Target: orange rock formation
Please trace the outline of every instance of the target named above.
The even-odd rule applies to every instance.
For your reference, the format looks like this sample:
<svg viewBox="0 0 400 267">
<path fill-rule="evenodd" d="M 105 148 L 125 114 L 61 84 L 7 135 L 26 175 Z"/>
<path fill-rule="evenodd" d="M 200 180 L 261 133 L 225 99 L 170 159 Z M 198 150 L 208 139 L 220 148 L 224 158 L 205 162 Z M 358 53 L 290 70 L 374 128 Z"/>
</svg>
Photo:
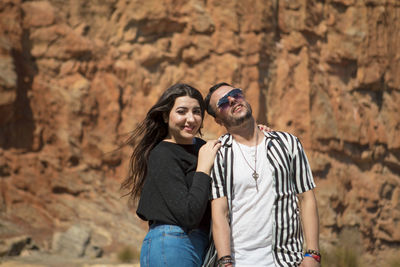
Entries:
<svg viewBox="0 0 400 267">
<path fill-rule="evenodd" d="M 168 0 L 128 1 L 118 0 L 96 1 L 45 1 L 2 0 L 0 7 L 0 238 L 28 235 L 44 250 L 49 250 L 53 232 L 63 231 L 78 222 L 92 227 L 94 244 L 111 251 L 119 244 L 139 245 L 145 231 L 117 189 L 127 170 L 128 148 L 115 151 L 164 89 L 177 82 L 186 82 L 198 88 L 205 94 L 212 84 L 223 80 L 244 88 L 259 122 L 266 123 L 274 129 L 288 131 L 300 137 L 310 160 L 318 188 L 317 193 L 321 218 L 321 245 L 326 248 L 339 245 L 339 236 L 344 230 L 358 233 L 364 254 L 373 258 L 387 251 L 398 251 L 400 242 L 400 68 L 400 3 L 395 0 L 273 1 L 245 0 L 172 1 Z M 205 122 L 205 138 L 214 138 L 223 133 L 208 116 Z"/>
</svg>

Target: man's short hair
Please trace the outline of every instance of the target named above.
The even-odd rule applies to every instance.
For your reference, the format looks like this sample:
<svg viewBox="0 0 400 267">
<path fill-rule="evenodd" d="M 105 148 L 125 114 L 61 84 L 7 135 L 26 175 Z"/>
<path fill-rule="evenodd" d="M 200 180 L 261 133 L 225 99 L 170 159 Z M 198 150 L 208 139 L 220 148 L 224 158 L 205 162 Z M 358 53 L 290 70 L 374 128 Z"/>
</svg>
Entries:
<svg viewBox="0 0 400 267">
<path fill-rule="evenodd" d="M 214 117 L 215 119 L 216 115 L 215 112 L 214 107 L 211 107 L 210 102 L 211 97 L 214 92 L 219 88 L 223 86 L 229 86 L 233 87 L 231 85 L 225 82 L 221 82 L 214 85 L 210 88 L 208 93 L 206 97 L 205 98 L 205 102 L 207 113 Z"/>
</svg>

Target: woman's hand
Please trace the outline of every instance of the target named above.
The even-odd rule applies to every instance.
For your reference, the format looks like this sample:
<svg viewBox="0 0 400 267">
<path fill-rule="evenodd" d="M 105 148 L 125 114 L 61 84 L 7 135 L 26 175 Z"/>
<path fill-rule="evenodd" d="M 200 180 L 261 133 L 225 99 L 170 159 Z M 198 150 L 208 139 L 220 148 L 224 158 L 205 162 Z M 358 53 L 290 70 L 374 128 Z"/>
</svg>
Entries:
<svg viewBox="0 0 400 267">
<path fill-rule="evenodd" d="M 198 156 L 198 160 L 197 167 L 196 171 L 201 172 L 203 172 L 209 175 L 210 173 L 211 168 L 213 165 L 216 154 L 221 145 L 219 141 L 217 140 L 210 140 L 200 148 Z"/>
<path fill-rule="evenodd" d="M 266 125 L 260 124 L 258 124 L 258 128 L 262 131 L 270 132 L 274 130 L 270 128 Z"/>
</svg>

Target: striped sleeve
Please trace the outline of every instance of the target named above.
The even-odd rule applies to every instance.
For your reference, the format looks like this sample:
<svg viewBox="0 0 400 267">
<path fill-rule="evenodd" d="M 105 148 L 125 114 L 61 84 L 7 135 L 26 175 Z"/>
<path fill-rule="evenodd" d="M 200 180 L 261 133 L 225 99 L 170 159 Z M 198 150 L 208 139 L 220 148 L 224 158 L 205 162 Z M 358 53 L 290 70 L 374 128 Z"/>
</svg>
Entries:
<svg viewBox="0 0 400 267">
<path fill-rule="evenodd" d="M 223 156 L 222 149 L 220 149 L 217 154 L 214 163 L 213 167 L 211 171 L 211 176 L 212 180 L 211 191 L 210 200 L 220 198 L 226 196 L 225 184 L 224 179 Z"/>
<path fill-rule="evenodd" d="M 314 188 L 315 186 L 310 166 L 302 145 L 299 139 L 296 136 L 293 148 L 293 162 L 292 160 L 293 168 L 293 175 L 295 182 L 295 188 L 297 193 L 303 193 Z"/>
</svg>

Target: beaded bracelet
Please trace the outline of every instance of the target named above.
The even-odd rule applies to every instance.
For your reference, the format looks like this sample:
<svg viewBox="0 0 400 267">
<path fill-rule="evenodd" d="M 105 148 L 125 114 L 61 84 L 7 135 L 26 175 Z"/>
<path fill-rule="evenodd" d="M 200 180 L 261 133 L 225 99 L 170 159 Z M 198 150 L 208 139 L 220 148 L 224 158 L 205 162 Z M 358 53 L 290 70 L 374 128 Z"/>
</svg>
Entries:
<svg viewBox="0 0 400 267">
<path fill-rule="evenodd" d="M 226 265 L 227 264 L 231 264 L 229 263 L 233 264 L 234 262 L 234 261 L 230 255 L 226 255 L 228 256 L 224 256 L 220 258 L 217 262 L 217 266 L 220 267 L 222 267 Z"/>
<path fill-rule="evenodd" d="M 321 256 L 320 252 L 316 250 L 308 249 L 304 252 L 307 254 L 311 254 L 314 255 Z"/>
</svg>

